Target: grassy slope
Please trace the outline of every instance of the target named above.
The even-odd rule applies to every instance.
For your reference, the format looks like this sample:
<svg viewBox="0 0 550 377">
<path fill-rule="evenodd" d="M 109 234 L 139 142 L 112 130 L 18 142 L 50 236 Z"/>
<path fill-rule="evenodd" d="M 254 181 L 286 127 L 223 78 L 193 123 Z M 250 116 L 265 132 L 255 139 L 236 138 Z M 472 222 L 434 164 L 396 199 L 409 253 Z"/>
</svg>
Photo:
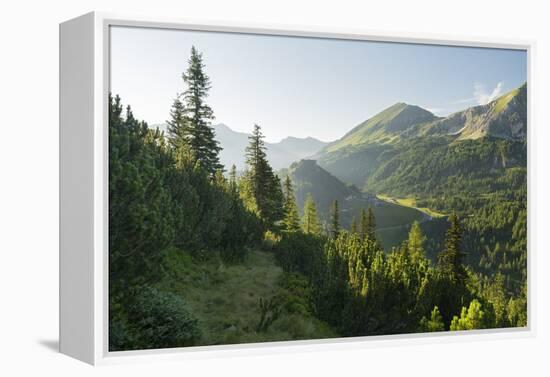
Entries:
<svg viewBox="0 0 550 377">
<path fill-rule="evenodd" d="M 170 251 L 167 260 L 167 272 L 159 287 L 180 295 L 185 298 L 194 314 L 199 320 L 202 337 L 197 345 L 205 345 L 226 344 L 336 337 L 337 335 L 328 326 L 311 315 L 308 302 L 305 298 L 304 289 L 298 284 L 288 282 L 293 280 L 291 275 L 286 274 L 277 266 L 271 253 L 256 251 L 251 251 L 246 261 L 240 264 L 226 265 L 216 258 L 200 261 L 179 250 L 175 249 Z M 280 298 L 284 308 L 280 317 L 264 332 L 256 332 L 256 326 L 260 319 L 259 299 L 269 299 L 275 296 Z"/>
<path fill-rule="evenodd" d="M 426 207 L 417 207 L 416 199 L 412 198 L 395 198 L 388 196 L 379 194 L 376 196 L 380 199 L 407 207 L 416 209 L 422 212 L 431 217 L 442 217 L 447 216 L 447 214 L 441 213 Z"/>
</svg>

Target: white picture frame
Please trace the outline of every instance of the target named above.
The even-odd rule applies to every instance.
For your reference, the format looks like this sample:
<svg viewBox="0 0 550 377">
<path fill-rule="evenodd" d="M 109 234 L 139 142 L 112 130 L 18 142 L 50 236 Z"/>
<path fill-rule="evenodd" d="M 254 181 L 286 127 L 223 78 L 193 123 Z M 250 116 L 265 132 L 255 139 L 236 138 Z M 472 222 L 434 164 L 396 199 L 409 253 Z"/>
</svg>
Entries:
<svg viewBox="0 0 550 377">
<path fill-rule="evenodd" d="M 92 12 L 60 24 L 60 352 L 91 364 L 106 364 L 135 361 L 208 357 L 333 349 L 343 349 L 486 339 L 500 339 L 535 336 L 536 328 L 534 293 L 535 271 L 532 267 L 536 256 L 533 246 L 532 224 L 535 208 L 528 200 L 528 324 L 527 328 L 479 330 L 465 332 L 377 336 L 237 345 L 194 347 L 154 350 L 108 352 L 108 119 L 109 65 L 109 27 L 119 26 L 210 31 L 356 40 L 414 43 L 440 45 L 517 49 L 527 51 L 528 115 L 528 139 L 533 140 L 535 131 L 532 122 L 533 69 L 532 64 L 535 45 L 533 41 L 500 40 L 481 38 L 467 38 L 409 33 L 366 32 L 362 30 L 336 29 L 229 23 L 205 23 L 186 20 L 176 20 Z M 533 173 L 533 143 L 528 144 L 528 197 L 533 198 L 531 179 Z"/>
</svg>

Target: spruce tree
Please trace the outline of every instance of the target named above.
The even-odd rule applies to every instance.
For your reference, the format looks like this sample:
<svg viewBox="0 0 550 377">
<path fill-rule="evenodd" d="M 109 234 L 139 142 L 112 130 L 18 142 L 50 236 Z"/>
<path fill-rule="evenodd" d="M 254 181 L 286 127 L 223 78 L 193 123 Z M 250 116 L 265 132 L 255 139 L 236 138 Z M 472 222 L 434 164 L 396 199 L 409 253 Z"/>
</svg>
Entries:
<svg viewBox="0 0 550 377">
<path fill-rule="evenodd" d="M 376 229 L 376 222 L 374 212 L 372 208 L 373 207 L 369 207 L 367 213 L 366 233 L 369 238 L 373 240 L 376 240 L 376 233 L 375 235 Z"/>
<path fill-rule="evenodd" d="M 177 146 L 181 141 L 188 145 L 194 157 L 210 176 L 214 177 L 216 171 L 223 168 L 219 161 L 219 153 L 221 149 L 218 142 L 215 138 L 215 133 L 211 125 L 211 121 L 214 117 L 212 109 L 206 102 L 211 85 L 210 80 L 204 71 L 204 65 L 201 52 L 200 54 L 193 45 L 187 70 L 181 75 L 187 89 L 175 99 L 170 113 L 171 118 L 168 122 L 168 131 L 171 144 Z"/>
<path fill-rule="evenodd" d="M 357 222 L 355 217 L 353 217 L 352 220 L 351 224 L 350 231 L 352 234 L 357 234 L 358 230 Z"/>
<path fill-rule="evenodd" d="M 340 232 L 339 206 L 337 200 L 334 200 L 331 207 L 330 217 L 331 221 L 330 222 L 330 230 L 329 228 L 330 233 L 333 238 L 337 238 Z"/>
<path fill-rule="evenodd" d="M 321 226 L 318 217 L 315 202 L 310 192 L 309 194 L 308 192 L 304 206 L 304 214 L 302 220 L 302 230 L 307 234 L 319 235 L 321 230 Z"/>
<path fill-rule="evenodd" d="M 233 164 L 229 172 L 229 181 L 228 185 L 229 191 L 234 196 L 238 195 L 237 171 L 235 164 Z"/>
<path fill-rule="evenodd" d="M 454 212 L 449 218 L 450 225 L 446 233 L 443 250 L 438 254 L 438 265 L 441 271 L 446 274 L 454 280 L 462 282 L 466 280 L 466 271 L 462 263 L 465 254 L 461 251 L 462 233 L 462 229 L 457 216 Z"/>
<path fill-rule="evenodd" d="M 478 329 L 482 329 L 486 328 L 486 316 L 479 301 L 475 299 L 470 303 L 468 309 L 463 306 L 460 317 L 456 316 L 453 317 L 450 327 L 451 331 L 469 330 Z"/>
<path fill-rule="evenodd" d="M 408 236 L 407 247 L 410 256 L 413 263 L 416 263 L 425 257 L 424 252 L 424 243 L 426 239 L 420 227 L 420 224 L 415 220 L 412 225 Z"/>
<path fill-rule="evenodd" d="M 367 227 L 368 229 L 367 223 L 367 221 L 368 223 L 366 210 L 363 207 L 360 212 L 360 214 L 359 235 L 361 239 L 364 239 L 368 233 Z"/>
<path fill-rule="evenodd" d="M 288 174 L 285 179 L 284 186 L 284 208 L 285 216 L 283 222 L 284 229 L 288 232 L 296 232 L 300 230 L 300 220 L 292 183 Z"/>
<path fill-rule="evenodd" d="M 445 330 L 443 319 L 441 315 L 437 306 L 435 306 L 430 315 L 430 319 L 423 317 L 420 323 L 420 331 L 427 332 L 436 332 Z"/>
<path fill-rule="evenodd" d="M 275 229 L 276 223 L 284 218 L 284 210 L 283 206 L 284 198 L 279 177 L 275 175 L 267 160 L 265 151 L 266 149 L 260 126 L 255 123 L 253 132 L 249 139 L 249 144 L 245 149 L 247 169 L 242 179 L 244 188 L 242 193 L 244 201 L 249 209 L 257 213 L 262 221 L 265 229 Z"/>
<path fill-rule="evenodd" d="M 368 238 L 374 241 L 377 241 L 376 236 L 376 222 L 374 212 L 370 206 L 367 212 L 365 209 L 361 209 L 360 216 L 359 234 L 362 239 Z"/>
<path fill-rule="evenodd" d="M 172 107 L 170 111 L 170 120 L 167 121 L 167 129 L 168 139 L 171 146 L 175 148 L 183 144 L 189 144 L 190 131 L 189 127 L 189 123 L 185 117 L 185 113 L 184 106 L 180 99 L 180 94 L 174 99 Z"/>
</svg>

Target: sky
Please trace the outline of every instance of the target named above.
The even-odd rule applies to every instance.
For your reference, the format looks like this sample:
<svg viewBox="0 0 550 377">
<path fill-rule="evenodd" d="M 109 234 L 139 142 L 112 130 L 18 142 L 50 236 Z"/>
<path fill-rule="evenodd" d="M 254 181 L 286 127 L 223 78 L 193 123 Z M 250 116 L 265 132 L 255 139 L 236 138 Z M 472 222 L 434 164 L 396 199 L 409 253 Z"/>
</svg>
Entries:
<svg viewBox="0 0 550 377">
<path fill-rule="evenodd" d="M 120 95 L 123 103 L 132 107 L 135 117 L 151 124 L 166 123 L 174 97 L 186 89 L 180 74 L 186 70 L 191 48 L 193 44 L 202 54 L 206 72 L 212 85 L 207 101 L 214 111 L 215 123 L 224 123 L 235 131 L 250 132 L 256 122 L 260 125 L 268 142 L 276 142 L 288 136 L 301 137 L 311 136 L 324 141 L 336 140 L 358 124 L 397 102 L 420 106 L 441 117 L 477 104 L 484 104 L 524 83 L 527 76 L 527 56 L 525 51 L 512 50 L 328 39 L 126 27 L 111 27 L 111 93 Z"/>
</svg>

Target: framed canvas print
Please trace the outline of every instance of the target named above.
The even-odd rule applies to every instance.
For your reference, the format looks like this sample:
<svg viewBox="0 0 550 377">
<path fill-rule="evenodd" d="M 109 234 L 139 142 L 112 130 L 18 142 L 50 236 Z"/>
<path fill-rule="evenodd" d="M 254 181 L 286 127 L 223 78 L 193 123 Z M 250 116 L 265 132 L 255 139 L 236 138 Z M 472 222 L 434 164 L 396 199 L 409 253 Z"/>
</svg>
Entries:
<svg viewBox="0 0 550 377">
<path fill-rule="evenodd" d="M 245 25 L 208 25 L 90 13 L 60 25 L 60 351 L 91 364 L 148 357 L 180 357 L 197 351 L 244 352 L 359 344 L 452 340 L 459 336 L 493 337 L 531 334 L 533 329 L 528 221 L 530 107 L 530 43 L 458 40 L 306 29 L 251 28 Z"/>
</svg>

